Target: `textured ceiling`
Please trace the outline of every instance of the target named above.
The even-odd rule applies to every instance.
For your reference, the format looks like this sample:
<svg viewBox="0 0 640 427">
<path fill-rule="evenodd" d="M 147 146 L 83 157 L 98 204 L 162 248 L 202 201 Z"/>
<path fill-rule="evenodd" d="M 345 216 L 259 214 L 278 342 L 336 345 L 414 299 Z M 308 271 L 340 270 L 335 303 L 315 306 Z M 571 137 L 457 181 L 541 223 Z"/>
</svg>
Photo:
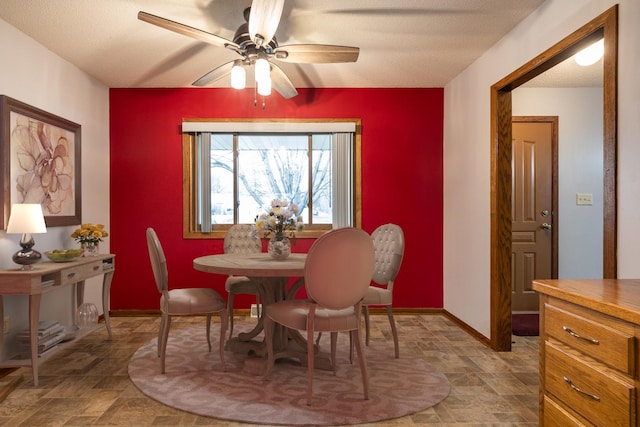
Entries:
<svg viewBox="0 0 640 427">
<path fill-rule="evenodd" d="M 443 87 L 541 4 L 544 0 L 349 0 L 286 0 L 282 19 L 276 34 L 280 45 L 318 43 L 360 47 L 360 57 L 356 63 L 338 64 L 300 64 L 278 63 L 297 87 Z M 239 57 L 236 53 L 220 47 L 209 45 L 138 20 L 136 15 L 140 10 L 169 19 L 230 39 L 243 20 L 242 10 L 251 4 L 249 0 L 6 0 L 0 0 L 0 17 L 109 87 L 186 87 L 211 69 Z M 227 87 L 228 81 L 219 81 L 211 86 Z"/>
</svg>

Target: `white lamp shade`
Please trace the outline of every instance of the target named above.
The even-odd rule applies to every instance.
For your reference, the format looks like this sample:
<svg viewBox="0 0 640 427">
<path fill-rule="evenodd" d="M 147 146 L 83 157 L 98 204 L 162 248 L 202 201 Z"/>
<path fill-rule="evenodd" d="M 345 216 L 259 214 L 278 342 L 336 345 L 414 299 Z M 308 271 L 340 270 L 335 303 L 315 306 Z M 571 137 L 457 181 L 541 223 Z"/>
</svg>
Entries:
<svg viewBox="0 0 640 427">
<path fill-rule="evenodd" d="M 574 59 L 578 65 L 585 66 L 589 66 L 594 64 L 599 61 L 602 57 L 604 53 L 604 39 L 602 39 L 597 42 L 586 48 L 577 53 L 574 57 Z"/>
<path fill-rule="evenodd" d="M 268 44 L 274 36 L 278 26 L 283 11 L 284 0 L 253 0 L 251 7 L 249 20 L 248 24 L 250 37 L 253 42 L 259 47 Z"/>
<path fill-rule="evenodd" d="M 270 76 L 265 79 L 257 81 L 257 91 L 259 95 L 265 96 L 269 96 L 271 93 L 272 86 Z"/>
<path fill-rule="evenodd" d="M 270 66 L 267 60 L 263 58 L 260 58 L 255 61 L 255 79 L 258 83 L 263 80 L 270 79 Z"/>
<path fill-rule="evenodd" d="M 236 63 L 232 68 L 231 73 L 231 84 L 232 88 L 237 89 L 244 89 L 246 86 L 246 72 L 243 66 Z"/>
<path fill-rule="evenodd" d="M 6 231 L 9 234 L 26 234 L 45 233 L 47 232 L 43 212 L 40 204 L 13 204 L 12 207 Z"/>
</svg>

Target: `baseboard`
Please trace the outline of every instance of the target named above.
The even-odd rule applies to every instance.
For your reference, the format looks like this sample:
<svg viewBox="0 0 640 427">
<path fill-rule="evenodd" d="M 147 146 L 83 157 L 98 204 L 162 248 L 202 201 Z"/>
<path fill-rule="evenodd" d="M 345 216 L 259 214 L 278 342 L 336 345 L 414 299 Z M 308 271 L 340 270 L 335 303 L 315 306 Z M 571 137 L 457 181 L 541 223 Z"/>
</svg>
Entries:
<svg viewBox="0 0 640 427">
<path fill-rule="evenodd" d="M 463 321 L 454 315 L 444 309 L 444 315 L 464 331 L 483 344 L 491 349 L 492 347 L 490 339 L 486 337 Z"/>
<path fill-rule="evenodd" d="M 160 310 L 111 310 L 109 313 L 110 317 L 151 317 L 160 316 L 161 314 Z M 428 315 L 439 315 L 446 314 L 445 310 L 441 309 L 425 308 L 393 308 L 393 315 L 409 315 L 413 314 Z M 370 314 L 375 315 L 386 315 L 386 308 L 371 307 L 369 310 Z M 240 316 L 250 316 L 250 309 L 234 309 L 234 314 Z M 218 313 L 214 313 L 215 316 Z"/>
</svg>

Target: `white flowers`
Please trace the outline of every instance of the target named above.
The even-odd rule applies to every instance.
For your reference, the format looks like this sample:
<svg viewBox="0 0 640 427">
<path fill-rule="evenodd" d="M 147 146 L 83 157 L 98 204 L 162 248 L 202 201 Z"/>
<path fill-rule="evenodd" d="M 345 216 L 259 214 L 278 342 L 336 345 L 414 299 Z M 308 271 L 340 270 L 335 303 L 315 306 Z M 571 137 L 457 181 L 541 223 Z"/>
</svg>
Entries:
<svg viewBox="0 0 640 427">
<path fill-rule="evenodd" d="M 301 232 L 304 228 L 302 217 L 298 216 L 299 210 L 298 206 L 293 203 L 291 205 L 286 201 L 275 199 L 271 201 L 271 206 L 269 212 L 263 213 L 256 217 L 256 228 L 263 231 L 264 237 L 267 238 L 273 234 L 276 240 L 282 240 L 284 237 L 295 238 L 295 231 Z"/>
</svg>

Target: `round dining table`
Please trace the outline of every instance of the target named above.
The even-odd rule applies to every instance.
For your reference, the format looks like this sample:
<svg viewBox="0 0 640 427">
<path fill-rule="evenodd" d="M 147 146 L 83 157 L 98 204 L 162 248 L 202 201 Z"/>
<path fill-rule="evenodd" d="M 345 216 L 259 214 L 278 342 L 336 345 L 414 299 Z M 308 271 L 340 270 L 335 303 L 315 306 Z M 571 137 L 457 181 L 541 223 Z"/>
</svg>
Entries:
<svg viewBox="0 0 640 427">
<path fill-rule="evenodd" d="M 306 254 L 292 254 L 284 260 L 276 260 L 266 253 L 255 253 L 253 254 L 219 254 L 203 256 L 193 260 L 193 269 L 214 274 L 244 276 L 248 277 L 259 287 L 263 310 L 270 304 L 286 299 L 293 298 L 303 283 Z M 239 353 L 254 354 L 260 357 L 266 357 L 266 349 L 263 341 L 253 340 L 263 331 L 262 324 L 262 315 L 251 332 L 242 333 L 228 339 L 226 345 L 227 350 Z M 275 353 L 285 351 L 289 345 L 289 340 L 292 336 L 286 328 L 277 325 L 274 329 L 274 338 L 273 343 Z M 289 289 L 288 286 L 291 278 L 299 278 Z"/>
</svg>

